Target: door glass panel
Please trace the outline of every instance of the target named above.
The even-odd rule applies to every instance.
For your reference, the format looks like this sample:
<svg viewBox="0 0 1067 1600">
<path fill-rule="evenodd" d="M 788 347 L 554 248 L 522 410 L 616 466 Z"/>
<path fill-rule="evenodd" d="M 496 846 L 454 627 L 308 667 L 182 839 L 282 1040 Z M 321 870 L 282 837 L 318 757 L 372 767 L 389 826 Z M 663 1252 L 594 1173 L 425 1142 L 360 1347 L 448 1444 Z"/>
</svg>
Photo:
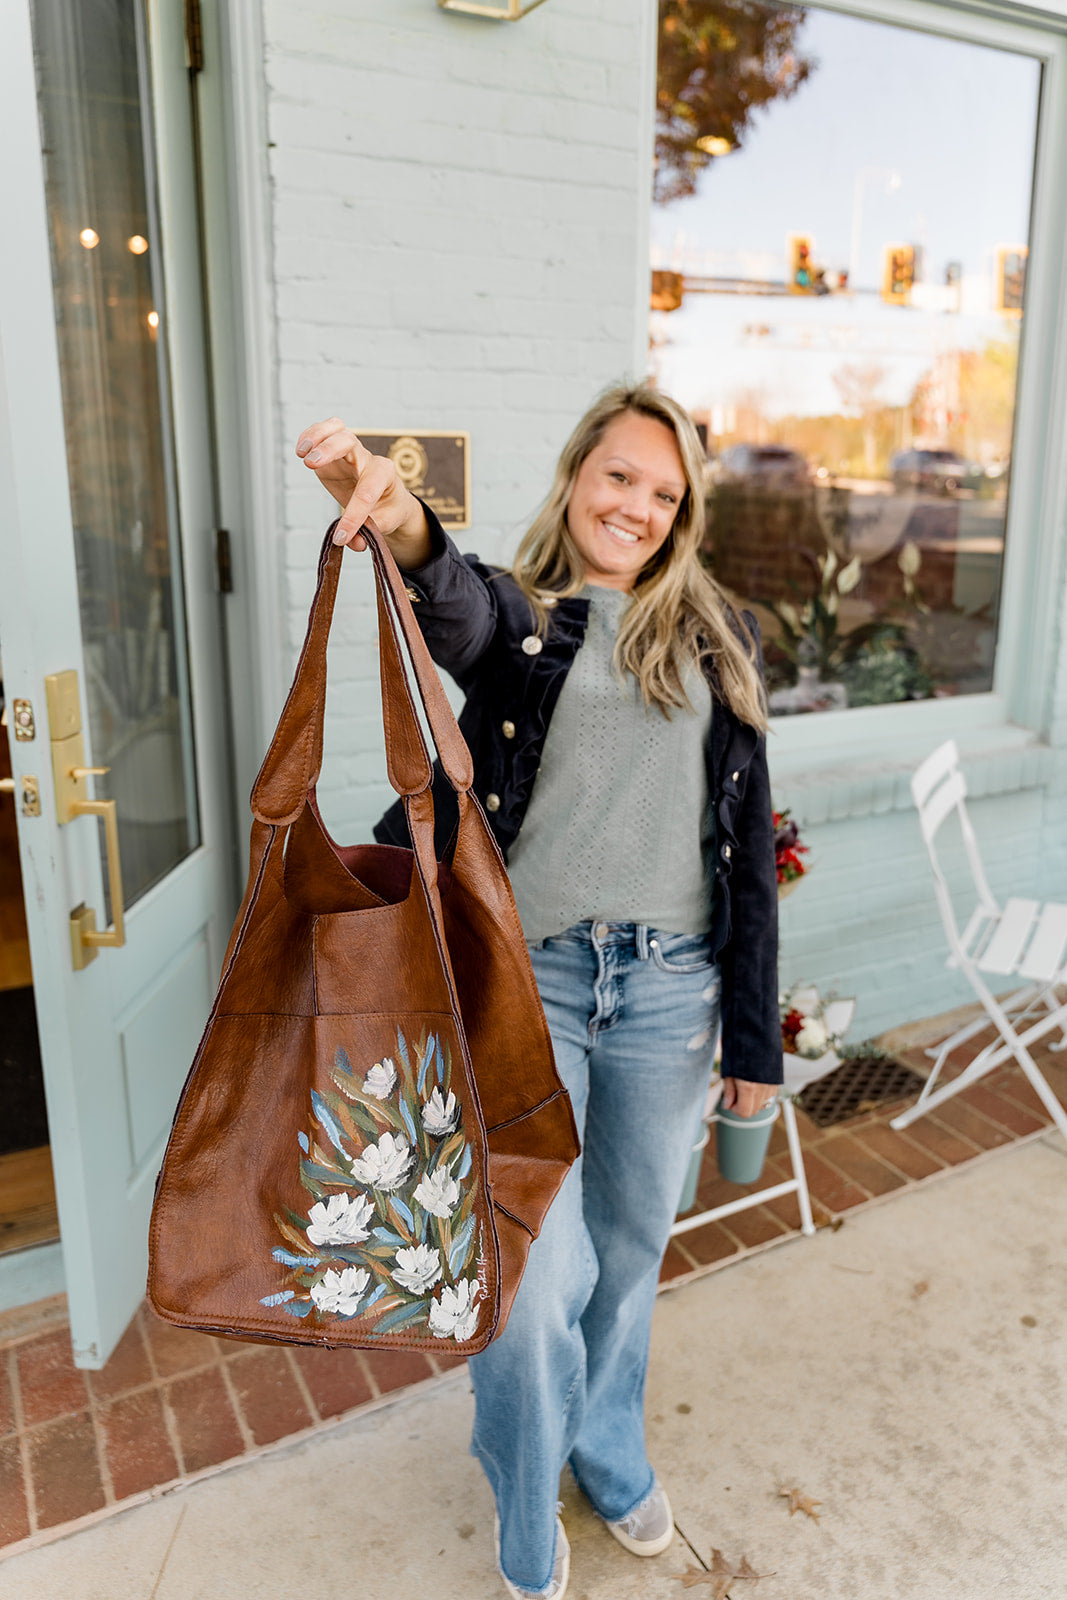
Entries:
<svg viewBox="0 0 1067 1600">
<path fill-rule="evenodd" d="M 166 348 L 166 337 L 143 14 L 138 0 L 36 0 L 34 32 L 67 452 L 80 600 L 84 672 L 94 764 L 110 766 L 109 775 L 95 779 L 97 794 L 117 801 L 125 895 L 131 904 L 198 844 L 198 822 Z"/>
<path fill-rule="evenodd" d="M 1003 567 L 1041 72 L 1031 57 L 811 7 L 776 6 L 744 0 L 660 0 L 650 368 L 657 382 L 684 403 L 707 432 L 709 459 L 708 565 L 732 596 L 757 610 L 764 637 L 773 714 L 978 693 L 992 688 Z"/>
</svg>

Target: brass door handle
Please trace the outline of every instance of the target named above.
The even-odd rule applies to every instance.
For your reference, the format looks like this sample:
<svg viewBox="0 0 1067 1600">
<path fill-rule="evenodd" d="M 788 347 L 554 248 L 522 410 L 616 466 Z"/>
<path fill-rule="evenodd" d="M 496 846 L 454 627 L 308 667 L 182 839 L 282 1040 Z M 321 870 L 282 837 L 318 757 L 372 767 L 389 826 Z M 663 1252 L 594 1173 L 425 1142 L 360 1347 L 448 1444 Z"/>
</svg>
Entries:
<svg viewBox="0 0 1067 1600">
<path fill-rule="evenodd" d="M 82 965 L 85 965 L 85 948 L 120 948 L 125 944 L 124 905 L 116 803 L 114 799 L 100 800 L 76 800 L 71 807 L 75 815 L 89 815 L 102 818 L 104 826 L 112 920 L 111 929 L 97 931 L 95 924 L 95 913 L 81 906 L 71 917 L 72 941 L 75 936 L 75 919 L 78 918 L 78 941 L 81 947 Z M 79 964 L 76 954 L 75 967 Z"/>
<path fill-rule="evenodd" d="M 15 782 L 14 778 L 2 778 L 0 781 L 0 792 L 9 792 L 13 793 L 15 789 Z"/>
<path fill-rule="evenodd" d="M 79 816 L 93 816 L 103 820 L 112 918 L 111 929 L 96 930 L 96 913 L 83 903 L 74 908 L 69 919 L 73 969 L 81 970 L 95 959 L 97 948 L 119 948 L 125 944 L 124 909 L 116 801 L 89 799 L 86 792 L 86 777 L 106 774 L 110 767 L 85 765 L 77 675 L 73 670 L 50 675 L 45 680 L 49 719 L 57 822 L 63 826 Z"/>
</svg>

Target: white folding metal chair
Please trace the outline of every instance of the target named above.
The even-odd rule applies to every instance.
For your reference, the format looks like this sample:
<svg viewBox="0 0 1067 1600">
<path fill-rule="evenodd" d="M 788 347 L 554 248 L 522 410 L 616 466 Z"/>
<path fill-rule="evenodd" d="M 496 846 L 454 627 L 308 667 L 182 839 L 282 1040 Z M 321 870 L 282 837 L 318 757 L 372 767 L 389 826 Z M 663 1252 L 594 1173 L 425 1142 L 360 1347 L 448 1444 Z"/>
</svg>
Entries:
<svg viewBox="0 0 1067 1600">
<path fill-rule="evenodd" d="M 935 891 L 950 949 L 947 965 L 961 970 L 981 1002 L 983 1013 L 927 1052 L 935 1064 L 916 1104 L 893 1120 L 891 1126 L 900 1130 L 969 1086 L 1013 1056 L 1061 1132 L 1067 1139 L 1067 1113 L 1032 1058 L 1029 1047 L 1058 1028 L 1063 1036 L 1051 1049 L 1067 1049 L 1067 1003 L 1056 991 L 1067 983 L 1067 904 L 1012 897 L 1001 907 L 990 891 L 965 802 L 966 790 L 955 741 L 948 741 L 931 754 L 915 773 L 910 784 L 934 875 Z M 955 813 L 978 900 L 964 928 L 960 931 L 949 886 L 937 853 L 938 834 Z M 958 1076 L 938 1088 L 937 1081 L 947 1057 L 961 1045 L 992 1027 L 993 1035 Z M 998 1001 L 989 985 L 1025 980 L 1008 998 Z"/>
</svg>

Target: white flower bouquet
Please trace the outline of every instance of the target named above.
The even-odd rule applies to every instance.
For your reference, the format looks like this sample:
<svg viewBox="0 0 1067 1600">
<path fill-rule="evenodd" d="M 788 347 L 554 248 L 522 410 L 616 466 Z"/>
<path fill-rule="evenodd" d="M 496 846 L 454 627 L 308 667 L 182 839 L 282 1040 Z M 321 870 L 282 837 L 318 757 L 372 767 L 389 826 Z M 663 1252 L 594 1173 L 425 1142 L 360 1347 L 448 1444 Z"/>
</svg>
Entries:
<svg viewBox="0 0 1067 1600">
<path fill-rule="evenodd" d="M 337 1318 L 364 1318 L 370 1336 L 424 1329 L 434 1338 L 464 1342 L 474 1335 L 480 1315 L 475 1206 L 478 1185 L 456 1095 L 450 1088 L 450 1050 L 434 1033 L 424 1034 L 413 1051 L 398 1031 L 395 1060 L 387 1056 L 359 1075 L 342 1048 L 337 1051 L 330 1088 L 312 1092 L 310 1132 L 298 1132 L 301 1183 L 313 1201 L 305 1215 L 288 1208 L 275 1218 L 283 1242 L 273 1251 L 274 1261 L 286 1269 L 287 1286 L 261 1299 L 326 1328 Z"/>
<path fill-rule="evenodd" d="M 779 1008 L 782 1028 L 785 1093 L 794 1095 L 841 1064 L 842 1058 L 838 1051 L 851 1024 L 856 1004 L 855 999 L 822 998 L 816 986 L 795 985 L 779 997 Z"/>
</svg>

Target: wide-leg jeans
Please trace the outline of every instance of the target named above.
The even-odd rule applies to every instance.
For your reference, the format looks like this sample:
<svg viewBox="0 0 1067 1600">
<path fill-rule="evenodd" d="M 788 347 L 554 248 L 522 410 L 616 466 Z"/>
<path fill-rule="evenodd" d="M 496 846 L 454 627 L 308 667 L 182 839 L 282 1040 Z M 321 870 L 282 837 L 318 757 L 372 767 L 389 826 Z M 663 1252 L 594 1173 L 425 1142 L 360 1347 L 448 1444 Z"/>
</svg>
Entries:
<svg viewBox="0 0 1067 1600">
<path fill-rule="evenodd" d="M 643 1405 L 652 1312 L 660 1266 L 700 1123 L 719 1025 L 719 979 L 707 935 L 674 935 L 636 923 L 586 922 L 531 947 L 531 957 L 551 1033 L 559 1073 L 570 1094 L 582 1147 L 532 1249 L 504 1334 L 468 1364 L 477 1400 L 472 1451 L 482 1463 L 497 1501 L 502 1571 L 517 1587 L 543 1593 L 552 1579 L 560 1472 L 566 1462 L 599 1516 L 611 1521 L 625 1518 L 648 1494 L 654 1481 L 645 1446 Z"/>
</svg>

